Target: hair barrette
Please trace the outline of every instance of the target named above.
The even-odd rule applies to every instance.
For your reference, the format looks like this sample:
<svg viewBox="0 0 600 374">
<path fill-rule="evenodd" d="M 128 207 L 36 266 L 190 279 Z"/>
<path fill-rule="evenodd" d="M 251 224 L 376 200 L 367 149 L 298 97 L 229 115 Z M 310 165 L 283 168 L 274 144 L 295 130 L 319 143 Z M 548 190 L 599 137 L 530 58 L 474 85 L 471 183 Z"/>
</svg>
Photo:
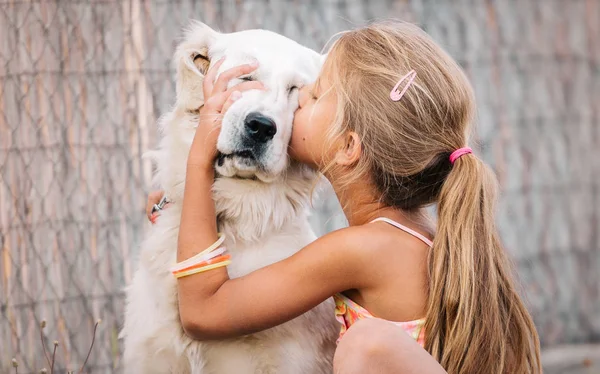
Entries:
<svg viewBox="0 0 600 374">
<path fill-rule="evenodd" d="M 401 78 L 393 88 L 390 93 L 390 99 L 396 102 L 400 100 L 408 89 L 417 75 L 417 74 L 414 70 L 410 70 L 406 75 Z M 406 80 L 407 82 L 404 88 L 400 91 L 398 90 L 399 86 Z"/>
</svg>

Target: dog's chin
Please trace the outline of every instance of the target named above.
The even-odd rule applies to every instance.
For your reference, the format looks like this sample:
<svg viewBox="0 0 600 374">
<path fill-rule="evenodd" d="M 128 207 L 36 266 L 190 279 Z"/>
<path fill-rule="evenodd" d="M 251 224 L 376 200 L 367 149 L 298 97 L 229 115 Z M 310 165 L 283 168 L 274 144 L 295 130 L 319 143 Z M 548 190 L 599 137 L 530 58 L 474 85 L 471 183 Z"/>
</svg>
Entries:
<svg viewBox="0 0 600 374">
<path fill-rule="evenodd" d="M 218 175 L 222 177 L 242 179 L 243 180 L 251 180 L 260 181 L 265 183 L 269 183 L 275 180 L 280 173 L 276 173 L 271 171 L 260 162 L 250 155 L 245 153 L 224 155 L 226 154 L 219 153 L 215 163 L 215 169 Z"/>
</svg>

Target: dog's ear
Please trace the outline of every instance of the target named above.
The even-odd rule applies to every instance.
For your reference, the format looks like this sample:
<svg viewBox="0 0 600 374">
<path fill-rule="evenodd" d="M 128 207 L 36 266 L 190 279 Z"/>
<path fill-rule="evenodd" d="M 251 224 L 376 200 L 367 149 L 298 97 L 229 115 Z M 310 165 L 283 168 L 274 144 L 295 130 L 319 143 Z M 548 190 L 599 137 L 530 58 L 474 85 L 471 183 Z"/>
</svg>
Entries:
<svg viewBox="0 0 600 374">
<path fill-rule="evenodd" d="M 177 48 L 174 59 L 176 74 L 177 106 L 183 107 L 187 110 L 195 110 L 201 107 L 204 102 L 202 86 L 205 75 L 211 63 L 211 57 L 209 51 L 212 44 L 220 34 L 203 23 L 194 20 L 186 30 L 183 41 Z"/>
</svg>

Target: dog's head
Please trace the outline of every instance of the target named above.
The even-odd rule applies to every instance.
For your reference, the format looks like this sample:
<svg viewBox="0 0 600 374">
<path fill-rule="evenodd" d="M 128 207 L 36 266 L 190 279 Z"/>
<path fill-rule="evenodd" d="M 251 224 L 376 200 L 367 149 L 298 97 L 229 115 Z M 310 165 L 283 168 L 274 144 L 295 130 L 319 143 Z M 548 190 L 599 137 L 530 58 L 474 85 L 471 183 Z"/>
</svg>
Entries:
<svg viewBox="0 0 600 374">
<path fill-rule="evenodd" d="M 194 22 L 188 31 L 182 44 L 178 47 L 175 58 L 177 70 L 177 107 L 192 113 L 197 112 L 204 102 L 202 87 L 204 76 L 212 64 L 225 57 L 219 73 L 234 66 L 258 60 L 259 68 L 248 76 L 231 80 L 230 87 L 244 80 L 256 80 L 263 83 L 267 90 L 252 90 L 244 92 L 241 98 L 236 100 L 224 116 L 217 146 L 219 153 L 215 166 L 218 173 L 225 177 L 256 178 L 265 182 L 273 180 L 285 170 L 289 164 L 287 149 L 291 134 L 293 115 L 298 105 L 298 89 L 316 79 L 323 61 L 321 55 L 283 36 L 264 30 L 249 30 L 227 34 L 219 33 L 199 22 Z"/>
</svg>

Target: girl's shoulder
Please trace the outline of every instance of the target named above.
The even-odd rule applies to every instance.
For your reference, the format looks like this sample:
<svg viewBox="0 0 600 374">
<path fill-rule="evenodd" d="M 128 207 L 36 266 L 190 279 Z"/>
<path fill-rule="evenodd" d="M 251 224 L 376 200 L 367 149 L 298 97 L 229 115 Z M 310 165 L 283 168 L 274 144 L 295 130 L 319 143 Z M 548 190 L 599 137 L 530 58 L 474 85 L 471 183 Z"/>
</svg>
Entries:
<svg viewBox="0 0 600 374">
<path fill-rule="evenodd" d="M 364 225 L 348 227 L 332 232 L 317 240 L 323 240 L 317 255 L 324 257 L 330 268 L 353 278 L 355 282 L 353 288 L 360 289 L 372 289 L 388 282 L 391 278 L 410 284 L 404 277 L 412 277 L 417 269 L 423 268 L 429 252 L 428 246 L 421 240 L 399 229 L 379 223 L 373 223 Z"/>
<path fill-rule="evenodd" d="M 321 238 L 326 240 L 336 249 L 343 249 L 343 253 L 345 258 L 354 260 L 358 262 L 365 263 L 363 261 L 376 262 L 376 258 L 384 260 L 389 255 L 400 256 L 404 253 L 410 255 L 418 251 L 426 250 L 429 247 L 423 241 L 408 233 L 391 226 L 384 223 L 369 223 L 363 225 L 347 227 L 334 231 Z"/>
<path fill-rule="evenodd" d="M 381 231 L 374 225 L 366 224 L 364 225 L 347 227 L 335 230 L 322 237 L 322 239 L 328 238 L 326 239 L 348 250 L 352 251 L 354 250 L 361 252 L 366 250 L 373 244 L 377 244 L 382 242 L 386 239 L 381 235 Z"/>
</svg>

